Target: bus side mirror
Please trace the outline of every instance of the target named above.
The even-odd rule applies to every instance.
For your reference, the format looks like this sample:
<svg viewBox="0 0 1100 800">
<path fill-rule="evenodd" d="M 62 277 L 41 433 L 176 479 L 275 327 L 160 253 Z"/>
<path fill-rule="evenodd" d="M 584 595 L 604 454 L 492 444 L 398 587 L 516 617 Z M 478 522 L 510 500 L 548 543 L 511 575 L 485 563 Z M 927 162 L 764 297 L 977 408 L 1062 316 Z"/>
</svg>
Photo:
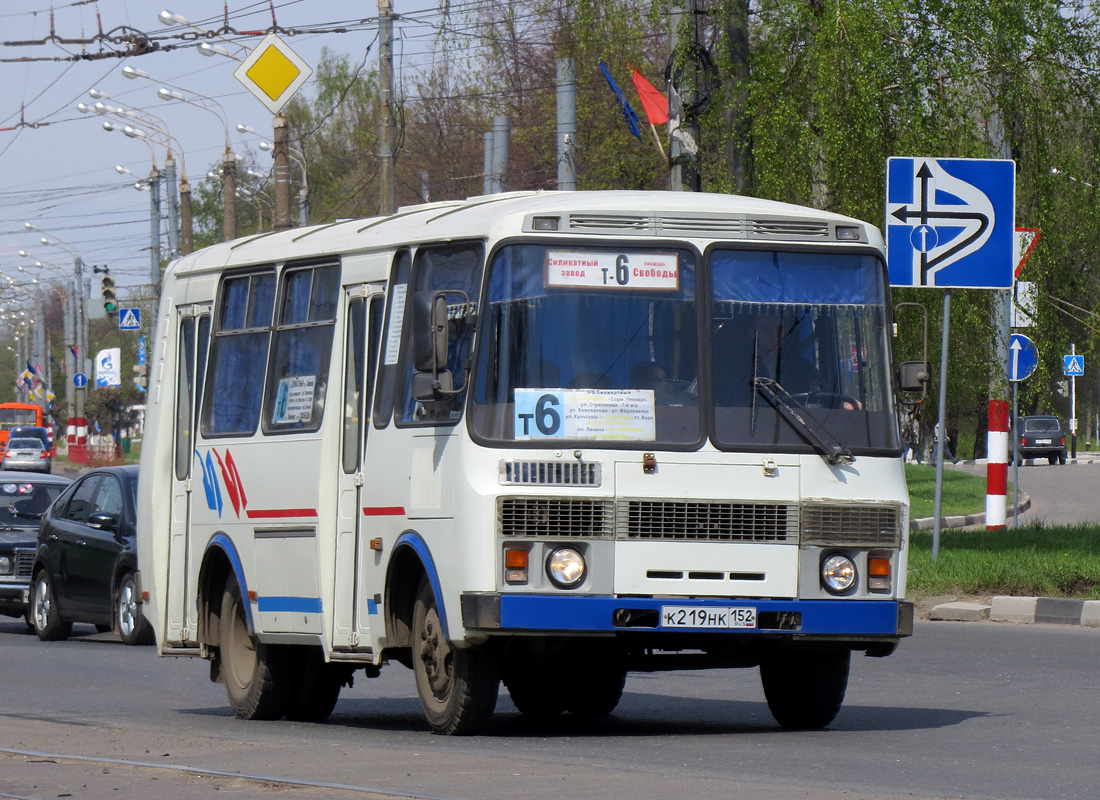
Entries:
<svg viewBox="0 0 1100 800">
<path fill-rule="evenodd" d="M 931 374 L 931 365 L 927 362 L 903 362 L 900 366 L 898 380 L 898 384 L 901 391 L 906 392 L 920 393 L 922 396 L 926 394 Z"/>
<path fill-rule="evenodd" d="M 417 372 L 437 373 L 446 367 L 449 345 L 449 323 L 446 297 L 443 292 L 417 292 L 412 296 L 413 352 L 414 365 Z"/>
</svg>

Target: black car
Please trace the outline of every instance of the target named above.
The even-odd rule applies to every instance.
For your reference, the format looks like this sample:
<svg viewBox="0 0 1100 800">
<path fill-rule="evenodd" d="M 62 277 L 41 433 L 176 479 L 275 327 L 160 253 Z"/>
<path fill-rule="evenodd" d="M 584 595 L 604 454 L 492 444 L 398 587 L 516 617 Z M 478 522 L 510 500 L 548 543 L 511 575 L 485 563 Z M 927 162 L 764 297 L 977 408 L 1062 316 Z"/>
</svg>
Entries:
<svg viewBox="0 0 1100 800">
<path fill-rule="evenodd" d="M 15 617 L 23 617 L 31 624 L 28 598 L 37 543 L 37 534 L 43 513 L 65 490 L 73 481 L 66 477 L 10 471 L 0 475 L 0 614 Z"/>
<path fill-rule="evenodd" d="M 1066 435 L 1060 419 L 1056 416 L 1042 415 L 1031 415 L 1020 419 L 1018 443 L 1018 464 L 1025 459 L 1046 457 L 1050 465 L 1067 463 Z"/>
<path fill-rule="evenodd" d="M 39 531 L 30 600 L 32 625 L 41 640 L 58 640 L 68 638 L 74 622 L 92 623 L 101 631 L 115 630 L 126 644 L 150 644 L 154 642 L 153 630 L 141 614 L 141 599 L 135 577 L 137 570 L 135 514 L 138 467 L 132 465 L 96 468 L 85 473 L 47 510 Z"/>
</svg>

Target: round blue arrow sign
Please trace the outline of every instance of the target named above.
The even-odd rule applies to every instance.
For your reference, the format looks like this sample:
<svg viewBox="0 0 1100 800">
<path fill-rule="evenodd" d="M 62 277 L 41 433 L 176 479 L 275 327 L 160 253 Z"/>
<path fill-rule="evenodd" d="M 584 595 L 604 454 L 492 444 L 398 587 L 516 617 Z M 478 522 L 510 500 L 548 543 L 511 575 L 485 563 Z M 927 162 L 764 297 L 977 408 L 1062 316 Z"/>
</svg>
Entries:
<svg viewBox="0 0 1100 800">
<path fill-rule="evenodd" d="M 1010 381 L 1017 382 L 1028 378 L 1034 371 L 1037 365 L 1038 357 L 1036 346 L 1027 336 L 1020 334 L 1012 334 L 1010 339 L 1008 355 L 1008 371 Z"/>
<path fill-rule="evenodd" d="M 73 377 L 73 383 L 75 388 L 81 389 L 86 387 L 88 383 L 87 375 L 83 373 L 76 373 Z"/>
</svg>

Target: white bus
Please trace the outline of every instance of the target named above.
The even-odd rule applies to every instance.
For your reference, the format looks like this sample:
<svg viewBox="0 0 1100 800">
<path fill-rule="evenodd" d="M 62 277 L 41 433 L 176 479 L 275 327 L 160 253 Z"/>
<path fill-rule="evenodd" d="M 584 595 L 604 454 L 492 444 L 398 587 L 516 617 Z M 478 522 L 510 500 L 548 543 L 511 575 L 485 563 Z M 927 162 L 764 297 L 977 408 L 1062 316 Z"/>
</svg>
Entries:
<svg viewBox="0 0 1100 800">
<path fill-rule="evenodd" d="M 844 702 L 851 652 L 884 657 L 912 630 L 913 606 L 905 601 L 909 505 L 898 430 L 885 260 L 880 232 L 862 221 L 810 209 L 731 195 L 617 192 L 510 193 L 404 208 L 389 216 L 253 236 L 207 248 L 173 262 L 165 275 L 153 356 L 139 487 L 140 586 L 161 654 L 203 657 L 240 718 L 325 719 L 357 669 L 372 677 L 392 661 L 411 669 L 426 718 L 436 733 L 479 731 L 493 714 L 501 682 L 524 715 L 607 715 L 619 703 L 628 671 L 758 666 L 770 711 L 784 727 L 820 727 L 830 723 Z"/>
</svg>

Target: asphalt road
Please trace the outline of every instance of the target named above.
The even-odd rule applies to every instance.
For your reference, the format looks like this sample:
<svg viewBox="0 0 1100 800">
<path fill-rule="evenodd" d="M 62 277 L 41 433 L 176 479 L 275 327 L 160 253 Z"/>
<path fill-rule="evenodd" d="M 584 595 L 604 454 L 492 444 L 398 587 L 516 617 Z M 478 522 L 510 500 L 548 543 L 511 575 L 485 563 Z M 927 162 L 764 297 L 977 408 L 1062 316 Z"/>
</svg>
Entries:
<svg viewBox="0 0 1100 800">
<path fill-rule="evenodd" d="M 0 633 L 0 797 L 100 799 L 137 796 L 154 800 L 230 797 L 296 797 L 405 796 L 489 800 L 544 798 L 663 800 L 672 797 L 753 800 L 894 800 L 901 797 L 1018 800 L 1094 800 L 1100 779 L 1095 737 L 1100 706 L 1096 683 L 1100 630 L 1058 626 L 918 622 L 916 634 L 889 659 L 855 658 L 846 706 L 830 729 L 817 732 L 785 732 L 770 720 L 755 671 L 684 672 L 631 676 L 617 714 L 596 724 L 565 716 L 551 724 L 536 724 L 520 716 L 503 692 L 493 726 L 481 737 L 451 738 L 431 735 L 421 716 L 409 671 L 393 664 L 376 680 L 358 679 L 327 724 L 237 721 L 227 709 L 223 686 L 207 682 L 205 662 L 157 658 L 152 648 L 129 648 L 79 625 L 85 636 L 60 643 L 43 643 L 23 632 L 22 623 L 4 620 Z M 271 786 L 260 781 L 94 761 L 73 761 L 57 755 L 129 760 L 339 784 L 364 790 Z"/>
</svg>

